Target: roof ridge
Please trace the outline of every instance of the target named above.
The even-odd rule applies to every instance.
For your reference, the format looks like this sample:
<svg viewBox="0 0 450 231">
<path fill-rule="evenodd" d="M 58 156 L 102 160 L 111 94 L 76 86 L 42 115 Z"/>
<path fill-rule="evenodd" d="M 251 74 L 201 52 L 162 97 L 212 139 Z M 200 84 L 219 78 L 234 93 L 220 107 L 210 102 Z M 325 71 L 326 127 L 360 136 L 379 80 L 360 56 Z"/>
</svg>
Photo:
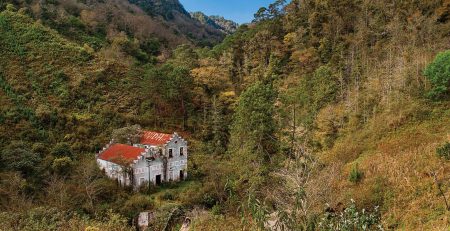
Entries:
<svg viewBox="0 0 450 231">
<path fill-rule="evenodd" d="M 129 161 L 133 161 L 133 162 L 146 153 L 146 149 L 144 148 L 137 147 L 126 144 L 117 143 L 111 145 L 99 153 L 97 158 L 107 161 L 114 162 L 121 158 Z"/>
<path fill-rule="evenodd" d="M 174 137 L 174 133 L 165 133 L 153 131 L 146 131 L 144 130 L 142 135 L 140 143 L 146 145 L 162 145 L 166 144 L 171 141 Z"/>
</svg>

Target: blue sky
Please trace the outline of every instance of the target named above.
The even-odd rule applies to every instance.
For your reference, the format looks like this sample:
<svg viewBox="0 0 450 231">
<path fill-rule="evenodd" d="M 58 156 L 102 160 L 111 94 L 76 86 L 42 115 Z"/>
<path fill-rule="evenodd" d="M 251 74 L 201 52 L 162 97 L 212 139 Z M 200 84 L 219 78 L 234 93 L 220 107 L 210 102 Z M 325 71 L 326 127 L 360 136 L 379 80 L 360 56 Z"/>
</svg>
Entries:
<svg viewBox="0 0 450 231">
<path fill-rule="evenodd" d="M 254 13 L 256 13 L 259 8 L 264 6 L 265 8 L 276 0 L 179 0 L 189 12 L 197 11 L 201 11 L 207 15 L 219 15 L 232 20 L 239 23 L 239 24 L 251 22 L 253 18 Z"/>
</svg>

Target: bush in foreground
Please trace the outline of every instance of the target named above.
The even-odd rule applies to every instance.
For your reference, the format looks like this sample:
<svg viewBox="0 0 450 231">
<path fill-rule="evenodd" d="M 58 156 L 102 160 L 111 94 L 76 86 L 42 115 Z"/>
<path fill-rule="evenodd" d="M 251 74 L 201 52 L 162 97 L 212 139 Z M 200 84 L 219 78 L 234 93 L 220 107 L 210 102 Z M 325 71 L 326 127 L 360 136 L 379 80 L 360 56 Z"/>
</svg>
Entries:
<svg viewBox="0 0 450 231">
<path fill-rule="evenodd" d="M 438 54 L 433 62 L 428 65 L 424 72 L 424 74 L 434 87 L 431 90 L 428 94 L 431 98 L 437 99 L 442 98 L 449 96 L 450 90 L 449 92 L 450 86 L 450 50 L 448 50 Z"/>
</svg>

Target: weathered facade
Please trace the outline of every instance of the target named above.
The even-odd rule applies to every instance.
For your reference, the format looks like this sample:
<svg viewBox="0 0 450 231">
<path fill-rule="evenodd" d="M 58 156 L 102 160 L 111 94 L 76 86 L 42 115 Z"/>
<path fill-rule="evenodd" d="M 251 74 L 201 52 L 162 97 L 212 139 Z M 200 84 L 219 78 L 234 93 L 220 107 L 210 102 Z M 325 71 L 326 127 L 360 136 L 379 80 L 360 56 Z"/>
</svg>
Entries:
<svg viewBox="0 0 450 231">
<path fill-rule="evenodd" d="M 132 185 L 136 188 L 146 185 L 150 183 L 155 184 L 159 184 L 163 182 L 178 181 L 186 179 L 187 175 L 187 170 L 188 150 L 187 141 L 176 133 L 172 134 L 167 134 L 149 131 L 144 131 L 139 143 L 132 146 L 123 144 L 110 144 L 97 154 L 97 162 L 99 166 L 110 178 L 117 179 L 120 184 L 125 185 Z"/>
</svg>

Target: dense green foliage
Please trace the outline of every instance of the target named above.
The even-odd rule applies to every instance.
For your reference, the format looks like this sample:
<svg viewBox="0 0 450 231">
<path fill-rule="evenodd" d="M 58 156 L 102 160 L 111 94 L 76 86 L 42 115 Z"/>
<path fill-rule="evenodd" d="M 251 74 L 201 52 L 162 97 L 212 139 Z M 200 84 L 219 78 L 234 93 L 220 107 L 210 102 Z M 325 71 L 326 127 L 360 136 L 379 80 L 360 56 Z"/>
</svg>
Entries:
<svg viewBox="0 0 450 231">
<path fill-rule="evenodd" d="M 326 213 L 319 224 L 319 229 L 329 231 L 340 230 L 344 231 L 361 230 L 384 230 L 381 224 L 381 220 L 379 212 L 377 207 L 371 212 L 363 209 L 359 212 L 353 200 L 349 207 L 339 214 L 335 214 L 328 212 Z"/>
<path fill-rule="evenodd" d="M 232 126 L 231 135 L 235 140 L 236 144 L 231 145 L 239 148 L 244 147 L 249 152 L 256 152 L 258 156 L 265 160 L 269 160 L 271 155 L 277 152 L 275 147 L 276 139 L 274 135 L 276 130 L 276 126 L 273 118 L 274 110 L 273 106 L 276 95 L 272 87 L 272 86 L 258 82 L 246 89 L 240 97 L 234 118 L 234 122 Z"/>
<path fill-rule="evenodd" d="M 76 214 L 68 215 L 61 212 L 54 208 L 44 207 L 37 207 L 28 212 L 28 214 L 21 216 L 4 212 L 0 213 L 0 224 L 4 230 L 46 230 L 50 231 L 63 230 L 83 230 L 87 231 L 110 230 L 130 231 L 134 229 L 129 226 L 126 218 L 114 213 L 110 212 L 103 218 L 106 222 L 91 221 L 85 217 L 82 217 Z M 16 223 L 20 220 L 19 224 Z"/>
<path fill-rule="evenodd" d="M 349 181 L 353 183 L 357 183 L 360 182 L 363 177 L 363 173 L 358 169 L 358 165 L 354 165 L 356 166 L 353 166 L 350 172 L 349 177 Z"/>
<path fill-rule="evenodd" d="M 437 149 L 437 155 L 447 160 L 450 160 L 450 144 L 448 141 L 447 143 Z"/>
<path fill-rule="evenodd" d="M 450 93 L 450 50 L 438 54 L 433 62 L 428 65 L 424 72 L 427 77 L 433 86 L 432 90 L 428 93 L 431 97 L 436 98 L 447 97 Z"/>
<path fill-rule="evenodd" d="M 277 95 L 271 85 L 258 82 L 248 88 L 242 94 L 239 99 L 234 116 L 230 134 L 231 140 L 229 150 L 232 159 L 232 163 L 241 163 L 235 170 L 234 176 L 239 178 L 241 190 L 249 190 L 251 191 L 258 190 L 267 180 L 269 169 L 277 152 L 276 124 L 274 120 L 274 101 Z"/>
</svg>

